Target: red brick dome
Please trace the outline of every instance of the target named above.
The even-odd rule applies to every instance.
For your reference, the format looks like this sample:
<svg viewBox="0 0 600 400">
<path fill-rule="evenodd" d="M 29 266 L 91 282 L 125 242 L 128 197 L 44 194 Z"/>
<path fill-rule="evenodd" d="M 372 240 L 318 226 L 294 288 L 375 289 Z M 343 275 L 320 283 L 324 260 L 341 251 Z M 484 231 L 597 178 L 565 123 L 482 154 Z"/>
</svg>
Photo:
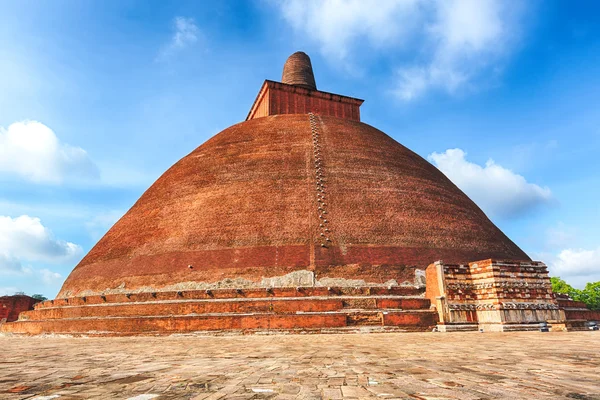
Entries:
<svg viewBox="0 0 600 400">
<path fill-rule="evenodd" d="M 252 119 L 225 129 L 179 161 L 161 176 L 91 250 L 68 277 L 58 297 L 66 297 L 122 290 L 149 291 L 181 287 L 200 288 L 216 282 L 225 282 L 231 286 L 252 284 L 277 285 L 277 278 L 294 272 L 314 274 L 315 280 L 338 279 L 337 283 L 356 280 L 379 284 L 393 279 L 399 282 L 413 278 L 413 267 L 423 268 L 439 258 L 451 264 L 490 258 L 529 260 L 526 254 L 501 232 L 472 201 L 435 167 L 379 130 L 360 122 L 325 115 L 285 114 Z"/>
</svg>

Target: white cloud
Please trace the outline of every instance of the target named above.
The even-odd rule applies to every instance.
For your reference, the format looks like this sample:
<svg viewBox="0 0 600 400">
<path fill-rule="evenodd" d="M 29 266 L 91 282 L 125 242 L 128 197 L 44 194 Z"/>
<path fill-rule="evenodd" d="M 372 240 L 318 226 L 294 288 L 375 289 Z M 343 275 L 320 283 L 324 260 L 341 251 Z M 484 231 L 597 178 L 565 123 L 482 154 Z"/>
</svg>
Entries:
<svg viewBox="0 0 600 400">
<path fill-rule="evenodd" d="M 0 254 L 0 276 L 19 277 L 35 278 L 41 280 L 46 285 L 54 285 L 62 281 L 62 275 L 45 268 L 38 270 L 28 267 L 23 266 L 19 260 L 15 258 Z"/>
<path fill-rule="evenodd" d="M 502 10 L 502 2 L 495 0 L 446 0 L 438 2 L 436 22 L 430 29 L 434 37 L 442 44 L 440 57 L 451 55 L 456 52 L 467 51 L 479 51 L 486 50 L 494 43 L 498 41 L 500 36 L 505 32 L 501 16 Z"/>
<path fill-rule="evenodd" d="M 62 280 L 62 275 L 58 273 L 51 271 L 47 269 L 42 269 L 39 271 L 42 281 L 47 285 L 54 285 L 61 282 Z"/>
<path fill-rule="evenodd" d="M 576 230 L 573 227 L 567 226 L 564 223 L 560 222 L 555 226 L 546 229 L 545 235 L 546 243 L 546 249 L 551 249 L 571 247 L 577 240 Z"/>
<path fill-rule="evenodd" d="M 0 173 L 13 174 L 35 182 L 58 184 L 68 179 L 95 179 L 99 177 L 99 170 L 89 157 L 86 151 L 81 148 L 68 145 L 60 142 L 53 130 L 38 121 L 22 121 L 11 124 L 7 129 L 0 127 Z"/>
<path fill-rule="evenodd" d="M 176 17 L 174 20 L 175 32 L 172 41 L 173 47 L 183 48 L 189 45 L 193 44 L 197 42 L 200 31 L 192 18 Z"/>
<path fill-rule="evenodd" d="M 201 39 L 201 32 L 199 28 L 196 24 L 193 18 L 189 18 L 178 16 L 172 20 L 173 34 L 168 44 L 161 50 L 157 59 L 159 61 L 164 60 L 175 53 L 195 44 Z"/>
<path fill-rule="evenodd" d="M 434 19 L 426 30 L 426 35 L 432 47 L 430 58 L 419 66 L 421 72 L 418 76 L 404 71 L 414 71 L 414 65 L 398 69 L 399 78 L 395 92 L 402 100 L 412 100 L 432 88 L 440 88 L 453 92 L 470 82 L 483 70 L 491 64 L 495 63 L 504 53 L 511 39 L 511 20 L 509 12 L 511 6 L 497 0 L 446 0 L 436 2 L 436 10 Z"/>
<path fill-rule="evenodd" d="M 32 271 L 31 272 L 31 268 L 23 267 L 19 259 L 9 255 L 0 253 L 0 275 L 30 275 Z"/>
<path fill-rule="evenodd" d="M 0 287 L 0 296 L 9 296 L 13 295 L 17 292 L 19 292 L 19 289 L 15 287 Z"/>
<path fill-rule="evenodd" d="M 428 89 L 430 82 L 429 72 L 426 68 L 413 67 L 400 69 L 396 72 L 398 84 L 394 91 L 397 96 L 403 100 L 408 101 L 412 100 L 420 96 Z"/>
<path fill-rule="evenodd" d="M 413 17 L 418 14 L 419 0 L 379 0 L 375 1 L 355 0 L 320 0 L 316 1 L 294 0 L 285 0 L 277 3 L 285 20 L 295 29 L 320 44 L 321 51 L 324 55 L 340 60 L 345 59 L 357 39 L 366 38 L 370 44 L 379 47 L 385 47 L 402 42 L 413 27 L 414 23 Z"/>
<path fill-rule="evenodd" d="M 447 177 L 461 189 L 487 213 L 492 216 L 511 217 L 520 215 L 540 205 L 552 201 L 551 189 L 527 182 L 525 178 L 497 164 L 491 159 L 486 162 L 485 166 L 481 166 L 466 160 L 466 153 L 460 149 L 449 149 L 442 153 L 432 153 L 428 157 Z"/>
<path fill-rule="evenodd" d="M 56 239 L 48 228 L 44 227 L 39 218 L 23 215 L 17 218 L 13 218 L 6 216 L 0 216 L 0 252 L 2 264 L 5 267 L 0 266 L 0 269 L 15 271 L 19 269 L 21 260 L 33 261 L 50 262 L 54 263 L 71 261 L 82 255 L 82 248 L 74 243 Z"/>
<path fill-rule="evenodd" d="M 39 218 L 33 218 L 25 215 L 15 218 L 0 215 L 0 277 L 24 277 L 40 281 L 47 286 L 54 286 L 62 282 L 62 275 L 46 268 L 38 269 L 23 265 L 22 261 L 37 261 L 55 263 L 72 261 L 82 255 L 82 248 L 76 244 L 56 239 L 48 229 L 42 225 Z M 5 288 L 0 288 L 0 294 L 12 294 L 18 290 L 14 288 Z"/>
<path fill-rule="evenodd" d="M 508 53 L 518 31 L 516 17 L 524 6 L 495 0 L 370 0 L 285 0 L 276 2 L 284 19 L 300 34 L 319 44 L 321 52 L 328 60 L 347 63 L 353 54 L 363 55 L 374 50 L 380 55 L 396 57 L 403 50 L 414 57 L 400 64 L 396 60 L 395 75 L 392 92 L 405 102 L 420 97 L 430 89 L 442 89 L 453 94 L 463 87 L 472 87 L 477 78 L 484 73 L 497 74 L 504 58 Z"/>
<path fill-rule="evenodd" d="M 579 288 L 583 288 L 587 282 L 595 282 L 600 281 L 600 247 L 594 250 L 578 249 L 564 249 L 555 257 L 547 261 L 551 276 L 556 276 L 560 277 L 570 284 Z"/>
</svg>

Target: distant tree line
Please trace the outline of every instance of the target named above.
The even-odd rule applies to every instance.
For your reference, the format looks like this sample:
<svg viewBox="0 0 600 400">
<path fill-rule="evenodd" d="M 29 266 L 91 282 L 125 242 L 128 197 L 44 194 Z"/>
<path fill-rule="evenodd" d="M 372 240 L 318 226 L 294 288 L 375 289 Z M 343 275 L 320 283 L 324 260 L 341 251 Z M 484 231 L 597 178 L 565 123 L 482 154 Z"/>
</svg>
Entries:
<svg viewBox="0 0 600 400">
<path fill-rule="evenodd" d="M 596 310 L 600 310 L 600 281 L 587 283 L 584 289 L 576 289 L 559 277 L 552 277 L 551 279 L 552 289 L 554 293 L 566 294 L 574 300 L 584 302 L 589 309 Z"/>
<path fill-rule="evenodd" d="M 34 294 L 29 297 L 31 297 L 38 300 L 43 301 L 44 301 L 49 299 L 41 294 Z M 15 295 L 28 295 L 24 292 L 15 292 L 14 296 Z"/>
</svg>

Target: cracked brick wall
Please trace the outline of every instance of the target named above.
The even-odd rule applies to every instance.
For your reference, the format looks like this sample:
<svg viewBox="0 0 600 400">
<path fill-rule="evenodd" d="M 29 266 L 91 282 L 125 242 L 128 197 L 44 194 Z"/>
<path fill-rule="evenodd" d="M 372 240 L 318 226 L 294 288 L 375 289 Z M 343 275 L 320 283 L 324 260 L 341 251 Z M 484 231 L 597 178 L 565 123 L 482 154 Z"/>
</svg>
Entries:
<svg viewBox="0 0 600 400">
<path fill-rule="evenodd" d="M 40 301 L 25 295 L 16 295 L 14 296 L 4 296 L 0 297 L 0 321 L 5 319 L 9 322 L 17 320 L 20 313 L 24 311 L 33 310 L 33 305 Z"/>
</svg>

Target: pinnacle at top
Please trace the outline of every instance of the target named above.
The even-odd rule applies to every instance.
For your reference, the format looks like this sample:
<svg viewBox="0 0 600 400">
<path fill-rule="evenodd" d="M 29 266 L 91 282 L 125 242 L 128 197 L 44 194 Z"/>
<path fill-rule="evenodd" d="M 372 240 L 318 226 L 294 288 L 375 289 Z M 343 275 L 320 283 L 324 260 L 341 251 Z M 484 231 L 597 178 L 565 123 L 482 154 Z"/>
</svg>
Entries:
<svg viewBox="0 0 600 400">
<path fill-rule="evenodd" d="M 306 53 L 298 51 L 291 55 L 286 61 L 284 65 L 282 78 L 281 82 L 286 84 L 298 86 L 311 90 L 317 90 L 310 58 Z"/>
<path fill-rule="evenodd" d="M 364 100 L 322 91 L 317 89 L 309 56 L 303 52 L 296 52 L 287 59 L 284 66 L 281 82 L 265 80 L 246 118 L 248 120 L 269 116 L 287 114 L 306 114 L 313 113 L 325 116 L 334 116 L 340 118 L 360 121 L 360 112 L 359 108 Z"/>
</svg>

